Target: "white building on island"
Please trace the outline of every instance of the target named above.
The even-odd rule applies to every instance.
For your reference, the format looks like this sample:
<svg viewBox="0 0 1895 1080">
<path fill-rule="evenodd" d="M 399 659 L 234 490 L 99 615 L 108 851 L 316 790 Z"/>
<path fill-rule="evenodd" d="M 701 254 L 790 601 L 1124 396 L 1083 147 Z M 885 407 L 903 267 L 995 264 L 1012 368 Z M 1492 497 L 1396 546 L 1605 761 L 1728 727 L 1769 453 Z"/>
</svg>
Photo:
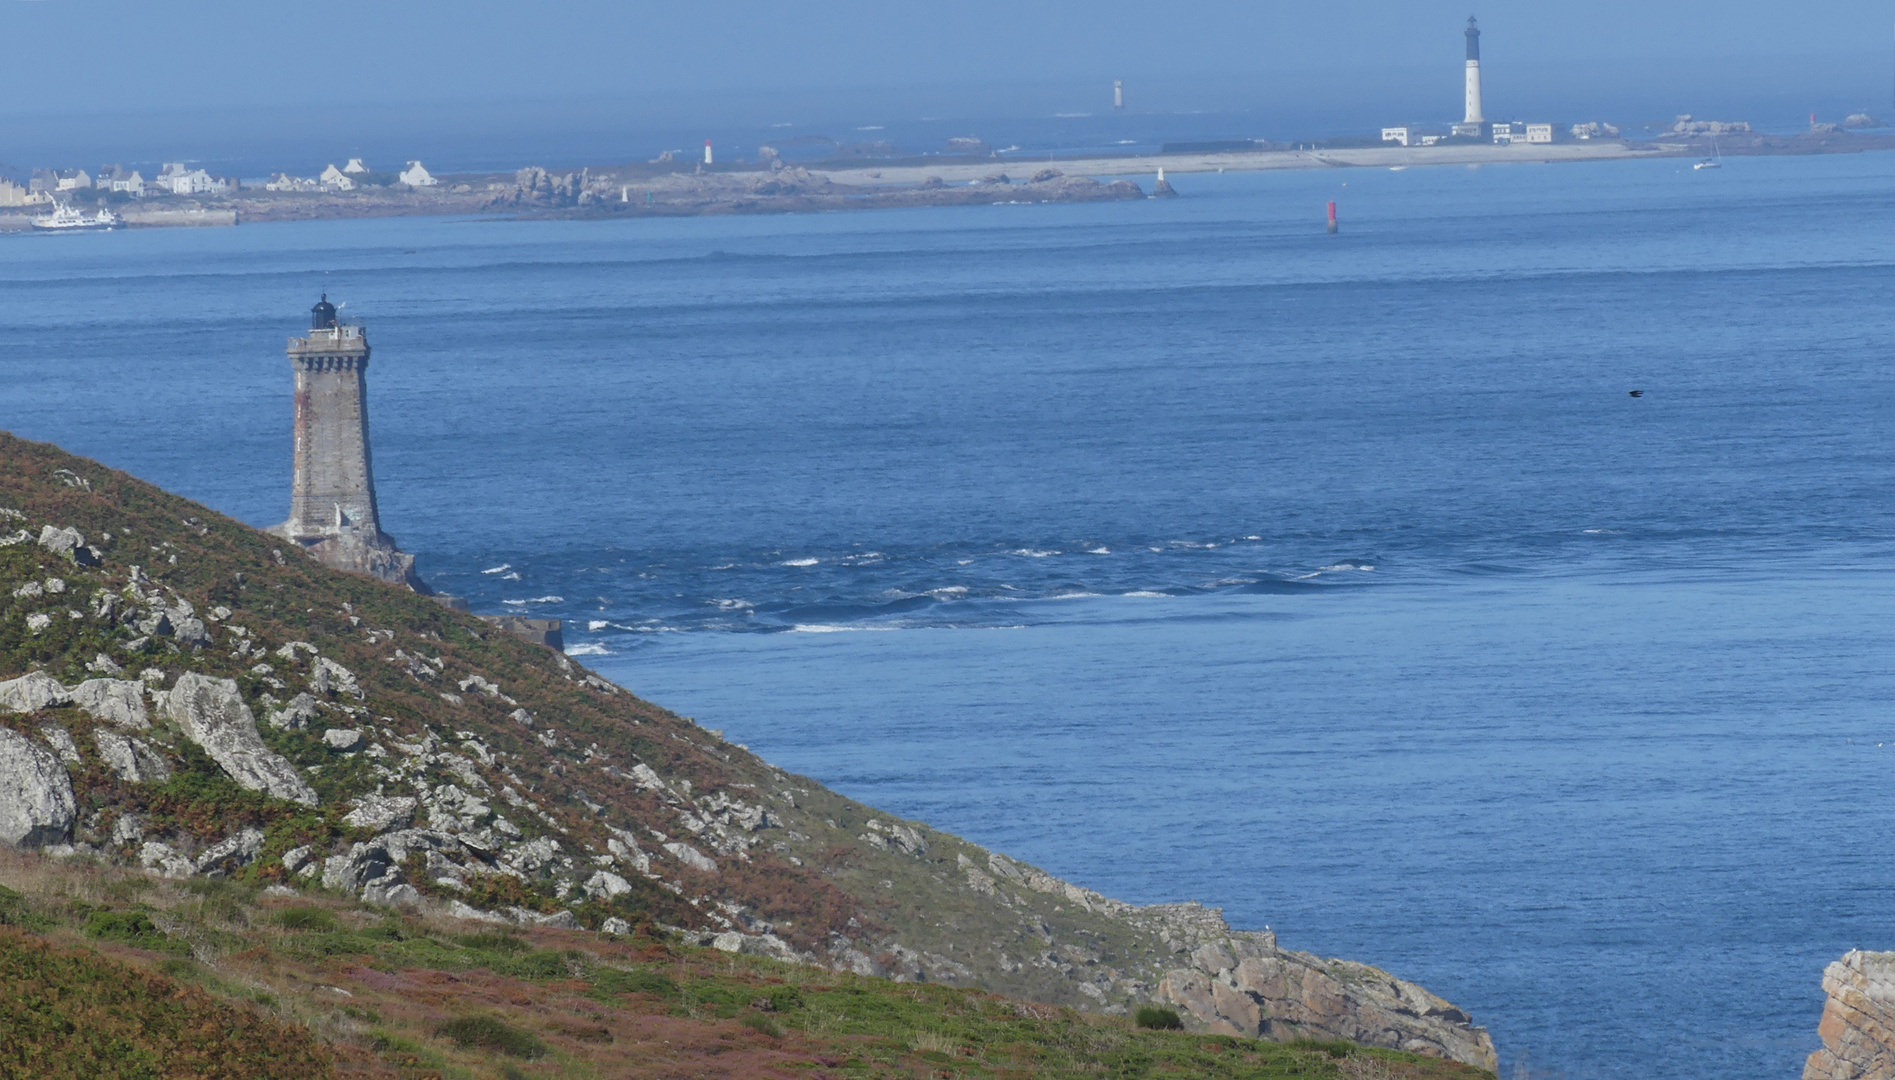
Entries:
<svg viewBox="0 0 1895 1080">
<path fill-rule="evenodd" d="M 438 185 L 439 181 L 432 177 L 419 161 L 410 161 L 405 169 L 399 175 L 399 182 L 410 187 L 425 187 Z"/>
<path fill-rule="evenodd" d="M 355 181 L 342 170 L 330 163 L 319 176 L 319 183 L 324 187 L 334 190 L 345 191 L 352 190 L 357 186 Z M 360 164 L 358 159 L 350 164 Z"/>
<path fill-rule="evenodd" d="M 178 195 L 190 195 L 220 193 L 228 190 L 229 185 L 223 180 L 212 176 L 202 169 L 191 169 L 184 163 L 170 162 L 164 164 L 160 173 L 149 186 Z"/>
<path fill-rule="evenodd" d="M 370 171 L 361 158 L 351 158 L 343 168 L 342 172 L 353 175 L 365 174 Z"/>
</svg>

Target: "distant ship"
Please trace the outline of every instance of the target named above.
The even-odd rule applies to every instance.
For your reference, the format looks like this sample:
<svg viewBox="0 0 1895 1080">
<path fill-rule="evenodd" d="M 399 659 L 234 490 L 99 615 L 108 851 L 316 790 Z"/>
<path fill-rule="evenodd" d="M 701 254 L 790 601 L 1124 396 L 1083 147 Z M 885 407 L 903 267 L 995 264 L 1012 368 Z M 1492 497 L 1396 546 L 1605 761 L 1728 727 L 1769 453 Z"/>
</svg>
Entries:
<svg viewBox="0 0 1895 1080">
<path fill-rule="evenodd" d="M 1714 138 L 1714 157 L 1704 159 L 1694 164 L 1694 170 L 1716 169 L 1721 168 L 1721 152 Z"/>
<path fill-rule="evenodd" d="M 32 218 L 32 228 L 52 231 L 107 230 L 120 225 L 120 219 L 108 209 L 101 208 L 95 215 L 88 215 L 66 204 L 57 204 L 51 214 Z"/>
</svg>

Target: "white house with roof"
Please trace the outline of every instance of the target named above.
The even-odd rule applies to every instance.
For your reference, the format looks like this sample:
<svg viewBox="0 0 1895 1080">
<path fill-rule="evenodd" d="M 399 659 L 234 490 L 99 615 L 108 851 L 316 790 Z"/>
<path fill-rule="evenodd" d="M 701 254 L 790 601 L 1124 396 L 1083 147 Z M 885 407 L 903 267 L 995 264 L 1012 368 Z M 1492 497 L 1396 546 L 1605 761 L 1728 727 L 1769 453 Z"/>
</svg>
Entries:
<svg viewBox="0 0 1895 1080">
<path fill-rule="evenodd" d="M 351 158 L 343 168 L 342 171 L 352 175 L 361 174 L 365 174 L 370 171 L 361 158 Z"/>
<path fill-rule="evenodd" d="M 355 189 L 357 185 L 354 179 L 347 175 L 343 169 L 339 169 L 333 164 L 328 164 L 318 178 L 319 182 L 322 186 L 333 190 L 346 191 Z M 359 165 L 359 160 L 350 163 Z"/>
<path fill-rule="evenodd" d="M 409 161 L 406 169 L 399 174 L 399 181 L 403 184 L 410 187 L 425 187 L 438 185 L 439 181 L 430 175 L 419 161 Z"/>
<path fill-rule="evenodd" d="M 122 192 L 135 197 L 143 197 L 146 182 L 137 170 L 127 170 L 119 164 L 100 168 L 95 182 L 97 187 L 113 192 Z"/>
<path fill-rule="evenodd" d="M 191 169 L 181 163 L 166 163 L 161 174 L 152 181 L 153 186 L 177 195 L 191 195 L 220 193 L 228 190 L 228 184 L 223 180 L 212 176 L 202 169 Z"/>
</svg>

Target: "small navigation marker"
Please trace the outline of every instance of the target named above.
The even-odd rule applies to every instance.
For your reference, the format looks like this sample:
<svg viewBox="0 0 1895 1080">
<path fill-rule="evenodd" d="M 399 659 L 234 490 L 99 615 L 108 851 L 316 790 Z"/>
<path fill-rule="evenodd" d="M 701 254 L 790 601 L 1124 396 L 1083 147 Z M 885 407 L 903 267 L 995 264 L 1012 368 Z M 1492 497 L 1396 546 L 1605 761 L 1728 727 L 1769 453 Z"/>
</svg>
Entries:
<svg viewBox="0 0 1895 1080">
<path fill-rule="evenodd" d="M 1337 205 L 1335 201 L 1330 201 L 1327 208 L 1328 212 L 1327 223 L 1327 232 L 1332 235 L 1339 233 L 1339 226 L 1337 216 Z"/>
<path fill-rule="evenodd" d="M 1153 194 L 1154 198 L 1176 197 L 1177 193 L 1165 176 L 1162 166 L 1158 171 Z"/>
</svg>

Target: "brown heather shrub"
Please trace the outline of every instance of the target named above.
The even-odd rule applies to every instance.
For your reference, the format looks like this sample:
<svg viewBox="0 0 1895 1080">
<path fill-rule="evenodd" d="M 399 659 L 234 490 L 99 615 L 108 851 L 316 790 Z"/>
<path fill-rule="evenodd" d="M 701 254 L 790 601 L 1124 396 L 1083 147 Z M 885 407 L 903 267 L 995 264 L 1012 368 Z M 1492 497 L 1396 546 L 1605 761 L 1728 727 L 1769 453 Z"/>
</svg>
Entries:
<svg viewBox="0 0 1895 1080">
<path fill-rule="evenodd" d="M 60 948 L 16 930 L 0 927 L 0 1056 L 0 1080 L 296 1080 L 332 1076 L 331 1057 L 306 1031 L 220 1002 L 204 992 L 88 952 Z"/>
</svg>

